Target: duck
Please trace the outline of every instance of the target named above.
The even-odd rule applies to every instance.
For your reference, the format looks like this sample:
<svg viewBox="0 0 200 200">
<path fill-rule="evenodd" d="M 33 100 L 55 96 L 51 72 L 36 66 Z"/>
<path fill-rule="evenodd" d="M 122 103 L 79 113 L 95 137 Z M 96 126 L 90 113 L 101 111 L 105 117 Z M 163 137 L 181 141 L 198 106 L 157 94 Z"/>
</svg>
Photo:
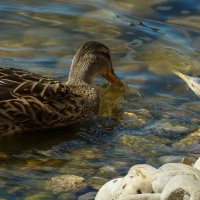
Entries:
<svg viewBox="0 0 200 200">
<path fill-rule="evenodd" d="M 94 81 L 97 76 L 101 76 L 111 83 L 119 87 L 123 87 L 123 82 L 117 77 L 113 69 L 109 48 L 105 45 L 96 41 L 88 41 L 81 45 L 74 57 L 71 65 L 69 75 L 67 80 L 62 82 L 26 70 L 11 68 L 4 68 L 0 67 L 0 135 L 9 135 L 30 130 L 36 130 L 46 128 L 50 128 L 70 125 L 84 120 L 94 115 L 98 115 L 100 104 L 100 100 Z"/>
</svg>

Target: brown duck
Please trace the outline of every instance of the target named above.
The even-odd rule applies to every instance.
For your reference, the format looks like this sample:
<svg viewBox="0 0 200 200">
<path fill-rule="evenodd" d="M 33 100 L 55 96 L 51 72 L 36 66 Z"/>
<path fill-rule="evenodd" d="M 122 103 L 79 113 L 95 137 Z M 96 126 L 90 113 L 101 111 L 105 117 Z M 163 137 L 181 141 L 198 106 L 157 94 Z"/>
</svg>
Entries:
<svg viewBox="0 0 200 200">
<path fill-rule="evenodd" d="M 90 41 L 83 44 L 73 58 L 69 76 L 67 81 L 63 83 L 49 78 L 26 71 L 10 68 L 0 68 L 0 135 L 6 135 L 24 131 L 25 130 L 30 130 L 55 127 L 72 124 L 76 122 L 80 121 L 93 114 L 97 114 L 99 110 L 99 97 L 93 83 L 95 77 L 101 75 L 110 82 L 119 86 L 123 83 L 117 78 L 113 70 L 109 50 L 106 46 L 98 42 Z"/>
</svg>

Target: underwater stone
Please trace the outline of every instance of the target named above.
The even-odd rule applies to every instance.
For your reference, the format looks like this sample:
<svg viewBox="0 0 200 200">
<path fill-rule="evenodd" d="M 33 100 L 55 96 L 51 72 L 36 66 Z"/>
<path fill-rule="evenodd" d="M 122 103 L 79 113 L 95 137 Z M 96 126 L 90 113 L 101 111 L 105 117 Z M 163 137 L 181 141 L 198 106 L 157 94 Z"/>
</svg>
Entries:
<svg viewBox="0 0 200 200">
<path fill-rule="evenodd" d="M 60 195 L 59 195 L 57 199 L 60 200 L 77 200 L 76 194 L 75 196 L 73 193 L 64 193 Z"/>
<path fill-rule="evenodd" d="M 48 190 L 50 190 L 55 193 L 66 192 L 80 192 L 85 190 L 87 186 L 86 182 L 85 184 L 85 179 L 82 177 L 77 176 L 73 175 L 63 175 L 59 176 L 56 176 L 51 178 L 51 180 L 47 181 L 45 185 L 45 189 Z"/>
<path fill-rule="evenodd" d="M 173 163 L 181 162 L 182 161 L 182 157 L 181 156 L 177 156 L 171 155 L 169 156 L 165 156 L 159 157 L 159 161 L 164 164 L 166 163 L 170 163 L 168 162 Z"/>
<path fill-rule="evenodd" d="M 89 192 L 85 194 L 78 197 L 78 200 L 94 200 L 95 196 L 96 196 L 97 192 Z"/>
<path fill-rule="evenodd" d="M 35 194 L 31 194 L 25 197 L 24 200 L 41 200 L 52 199 L 50 195 L 46 193 L 39 193 Z"/>
</svg>

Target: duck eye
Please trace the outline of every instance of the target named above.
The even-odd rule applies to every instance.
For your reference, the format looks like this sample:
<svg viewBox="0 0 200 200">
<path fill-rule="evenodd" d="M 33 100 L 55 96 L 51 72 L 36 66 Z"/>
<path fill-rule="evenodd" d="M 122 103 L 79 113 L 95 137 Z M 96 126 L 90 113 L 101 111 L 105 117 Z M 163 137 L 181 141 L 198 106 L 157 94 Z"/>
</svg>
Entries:
<svg viewBox="0 0 200 200">
<path fill-rule="evenodd" d="M 102 53 L 103 57 L 104 56 L 109 60 L 111 60 L 111 58 L 109 54 L 107 53 Z"/>
</svg>

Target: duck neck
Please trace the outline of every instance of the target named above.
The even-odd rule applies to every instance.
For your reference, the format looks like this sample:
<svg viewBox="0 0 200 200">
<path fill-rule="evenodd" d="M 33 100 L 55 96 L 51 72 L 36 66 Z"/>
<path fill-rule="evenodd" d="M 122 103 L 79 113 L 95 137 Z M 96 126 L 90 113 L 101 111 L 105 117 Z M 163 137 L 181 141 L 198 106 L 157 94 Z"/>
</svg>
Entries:
<svg viewBox="0 0 200 200">
<path fill-rule="evenodd" d="M 72 63 L 68 79 L 67 83 L 74 84 L 87 84 L 93 86 L 94 78 L 96 77 L 94 67 L 92 65 L 94 64 L 86 59 L 82 58 L 77 58 L 75 57 L 72 62 Z"/>
</svg>

